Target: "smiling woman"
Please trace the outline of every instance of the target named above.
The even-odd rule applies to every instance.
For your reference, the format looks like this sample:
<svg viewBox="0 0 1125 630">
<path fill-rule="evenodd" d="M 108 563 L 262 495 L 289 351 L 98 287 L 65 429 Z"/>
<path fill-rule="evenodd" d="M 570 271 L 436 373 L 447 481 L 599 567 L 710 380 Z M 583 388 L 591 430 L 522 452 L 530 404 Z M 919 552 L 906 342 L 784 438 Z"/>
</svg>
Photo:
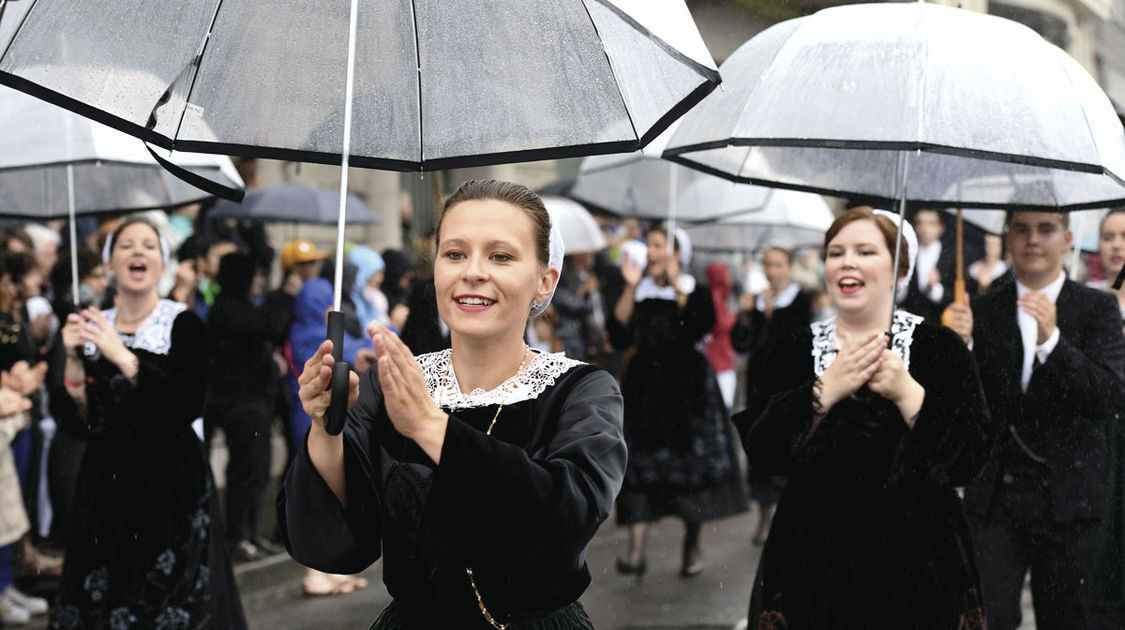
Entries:
<svg viewBox="0 0 1125 630">
<path fill-rule="evenodd" d="M 856 208 L 838 217 L 825 235 L 827 290 L 838 315 L 783 336 L 754 358 L 748 408 L 734 418 L 753 469 L 788 478 L 758 570 L 750 606 L 753 627 L 827 628 L 877 627 L 926 629 L 983 628 L 983 613 L 967 524 L 955 488 L 975 478 L 986 460 L 993 432 L 975 364 L 963 342 L 949 329 L 929 325 L 916 315 L 897 310 L 889 334 L 884 330 L 896 279 L 909 278 L 909 254 L 894 268 L 895 224 L 869 208 Z"/>
<path fill-rule="evenodd" d="M 548 215 L 538 195 L 517 184 L 489 180 L 465 182 L 446 202 L 438 220 L 434 277 L 438 311 L 450 328 L 452 349 L 414 357 L 396 336 L 378 323 L 367 327 L 379 357 L 377 367 L 351 379 L 351 406 L 343 433 L 332 437 L 323 429 L 332 361 L 329 341 L 304 365 L 299 398 L 314 423 L 288 474 L 278 504 L 286 547 L 299 562 L 330 573 L 356 573 L 384 556 L 383 578 L 394 601 L 379 617 L 373 628 L 476 628 L 585 629 L 593 627 L 577 600 L 591 580 L 585 559 L 586 546 L 609 512 L 625 471 L 621 396 L 610 374 L 561 355 L 533 352 L 522 340 L 529 316 L 545 308 L 557 282 L 562 249 L 554 246 Z"/>
<path fill-rule="evenodd" d="M 50 628 L 125 627 L 175 627 L 246 628 L 219 523 L 211 472 L 191 423 L 201 415 L 206 377 L 206 336 L 201 321 L 181 304 L 160 298 L 155 287 L 167 263 L 168 248 L 153 225 L 141 219 L 124 221 L 106 243 L 102 260 L 118 286 L 117 306 L 104 312 L 92 307 L 69 315 L 61 333 L 67 356 L 61 382 L 55 384 L 51 398 L 53 417 L 88 443 L 80 470 L 64 571 L 50 621 Z"/>
</svg>

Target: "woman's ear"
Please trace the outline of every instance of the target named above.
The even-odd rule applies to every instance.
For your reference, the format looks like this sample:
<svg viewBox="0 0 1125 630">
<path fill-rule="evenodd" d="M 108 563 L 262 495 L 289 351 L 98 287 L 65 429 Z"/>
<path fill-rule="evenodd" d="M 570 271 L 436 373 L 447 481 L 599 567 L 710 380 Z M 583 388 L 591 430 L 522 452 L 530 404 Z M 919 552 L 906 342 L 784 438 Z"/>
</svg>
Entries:
<svg viewBox="0 0 1125 630">
<path fill-rule="evenodd" d="M 546 271 L 541 274 L 540 279 L 540 283 L 535 298 L 535 302 L 542 302 L 547 300 L 552 294 L 558 282 L 560 275 L 558 268 L 554 267 L 547 267 Z"/>
</svg>

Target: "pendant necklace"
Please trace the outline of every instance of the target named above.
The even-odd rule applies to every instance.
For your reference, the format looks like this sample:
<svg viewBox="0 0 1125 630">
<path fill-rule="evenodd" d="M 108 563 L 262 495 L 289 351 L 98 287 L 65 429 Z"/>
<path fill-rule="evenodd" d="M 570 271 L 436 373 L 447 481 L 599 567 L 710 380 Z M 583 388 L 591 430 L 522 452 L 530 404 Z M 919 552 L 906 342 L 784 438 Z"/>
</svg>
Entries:
<svg viewBox="0 0 1125 630">
<path fill-rule="evenodd" d="M 528 358 L 533 355 L 529 347 L 525 344 L 522 361 L 510 381 L 504 392 L 499 405 L 485 433 L 490 436 L 502 409 L 519 381 L 518 377 L 528 362 Z M 465 568 L 472 588 L 477 599 L 479 608 L 486 621 L 497 630 L 506 630 L 510 625 L 502 623 L 495 619 L 484 603 L 479 589 L 476 584 L 473 572 L 469 566 Z M 438 406 L 442 409 L 442 401 L 452 367 L 452 350 L 440 384 L 438 399 Z M 456 409 L 451 407 L 448 412 L 452 414 Z"/>
</svg>

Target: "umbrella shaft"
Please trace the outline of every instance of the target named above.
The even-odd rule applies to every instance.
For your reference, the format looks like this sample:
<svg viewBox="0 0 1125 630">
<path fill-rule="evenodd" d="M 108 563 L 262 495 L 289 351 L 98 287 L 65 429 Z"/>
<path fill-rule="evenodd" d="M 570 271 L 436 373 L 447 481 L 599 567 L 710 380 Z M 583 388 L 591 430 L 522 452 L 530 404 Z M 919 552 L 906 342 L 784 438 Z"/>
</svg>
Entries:
<svg viewBox="0 0 1125 630">
<path fill-rule="evenodd" d="M 337 229 L 336 262 L 334 280 L 334 310 L 340 311 L 342 298 L 344 242 L 346 219 L 346 207 L 348 183 L 348 174 L 351 140 L 352 115 L 355 56 L 358 14 L 358 0 L 351 0 L 349 23 L 348 53 L 345 89 L 344 130 L 340 182 L 340 202 Z"/>
</svg>

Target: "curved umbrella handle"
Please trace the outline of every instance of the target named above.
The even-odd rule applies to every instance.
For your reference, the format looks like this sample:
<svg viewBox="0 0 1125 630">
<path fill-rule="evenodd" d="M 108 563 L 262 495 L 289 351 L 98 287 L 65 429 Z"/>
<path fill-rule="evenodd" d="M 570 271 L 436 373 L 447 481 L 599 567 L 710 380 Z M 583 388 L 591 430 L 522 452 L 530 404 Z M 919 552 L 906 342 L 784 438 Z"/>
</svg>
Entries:
<svg viewBox="0 0 1125 630">
<path fill-rule="evenodd" d="M 350 364 L 342 360 L 345 314 L 336 310 L 328 312 L 327 331 L 327 337 L 333 343 L 332 355 L 334 359 L 332 378 L 330 386 L 331 392 L 331 401 L 325 417 L 325 429 L 331 435 L 338 435 L 343 429 L 346 420 L 350 372 Z"/>
</svg>

